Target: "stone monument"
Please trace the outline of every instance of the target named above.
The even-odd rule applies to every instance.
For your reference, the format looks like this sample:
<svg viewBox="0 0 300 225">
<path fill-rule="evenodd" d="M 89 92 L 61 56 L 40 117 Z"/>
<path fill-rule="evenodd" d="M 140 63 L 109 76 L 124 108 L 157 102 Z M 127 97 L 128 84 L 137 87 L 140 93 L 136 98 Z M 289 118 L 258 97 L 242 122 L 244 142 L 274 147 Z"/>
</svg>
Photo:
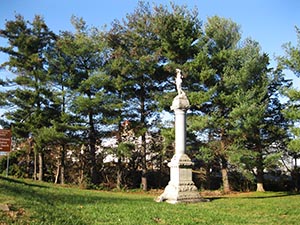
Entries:
<svg viewBox="0 0 300 225">
<path fill-rule="evenodd" d="M 181 70 L 176 69 L 176 86 L 178 94 L 173 100 L 171 108 L 175 113 L 175 153 L 168 165 L 170 168 L 170 180 L 163 193 L 155 200 L 158 202 L 166 201 L 166 202 L 175 204 L 181 202 L 198 202 L 203 200 L 200 196 L 196 186 L 192 180 L 192 166 L 193 164 L 190 158 L 185 154 L 186 146 L 186 112 L 190 105 L 187 97 L 185 93 L 182 89 L 182 77 Z"/>
</svg>

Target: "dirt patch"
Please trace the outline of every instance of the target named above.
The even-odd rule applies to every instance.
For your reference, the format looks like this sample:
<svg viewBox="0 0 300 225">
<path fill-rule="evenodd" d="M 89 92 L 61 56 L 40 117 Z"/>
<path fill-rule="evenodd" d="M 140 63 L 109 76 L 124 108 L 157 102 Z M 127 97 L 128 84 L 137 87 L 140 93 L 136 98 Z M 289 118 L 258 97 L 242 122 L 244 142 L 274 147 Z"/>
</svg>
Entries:
<svg viewBox="0 0 300 225">
<path fill-rule="evenodd" d="M 7 216 L 12 223 L 16 221 L 18 221 L 18 219 L 23 217 L 25 214 L 25 210 L 23 208 L 15 209 L 14 208 L 12 205 L 4 204 L 0 204 L 0 213 L 3 215 Z M 7 223 L 0 221 L 0 225 L 4 224 L 8 224 Z"/>
<path fill-rule="evenodd" d="M 8 205 L 6 204 L 0 204 L 0 211 L 5 212 L 11 211 L 10 210 L 10 209 Z"/>
</svg>

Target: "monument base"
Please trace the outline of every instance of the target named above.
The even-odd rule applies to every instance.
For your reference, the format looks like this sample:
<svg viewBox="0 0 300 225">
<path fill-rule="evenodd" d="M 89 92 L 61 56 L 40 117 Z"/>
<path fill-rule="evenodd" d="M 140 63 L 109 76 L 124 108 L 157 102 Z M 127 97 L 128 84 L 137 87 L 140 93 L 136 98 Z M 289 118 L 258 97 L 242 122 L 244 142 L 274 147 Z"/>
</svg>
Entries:
<svg viewBox="0 0 300 225">
<path fill-rule="evenodd" d="M 186 154 L 182 154 L 178 155 L 175 154 L 171 161 L 168 165 L 170 168 L 170 180 L 163 193 L 155 200 L 158 202 L 166 201 L 166 202 L 174 204 L 176 203 L 185 202 L 193 203 L 194 202 L 200 202 L 205 201 L 200 195 L 197 188 L 192 180 L 192 166 L 193 164 L 190 159 Z"/>
</svg>

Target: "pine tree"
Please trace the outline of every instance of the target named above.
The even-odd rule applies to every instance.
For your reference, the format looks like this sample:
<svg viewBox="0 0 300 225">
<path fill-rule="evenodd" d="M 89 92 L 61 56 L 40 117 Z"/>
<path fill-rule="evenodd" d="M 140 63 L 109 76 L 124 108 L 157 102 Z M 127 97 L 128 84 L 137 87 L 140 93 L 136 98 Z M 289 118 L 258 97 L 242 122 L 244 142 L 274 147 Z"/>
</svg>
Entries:
<svg viewBox="0 0 300 225">
<path fill-rule="evenodd" d="M 290 134 L 290 140 L 287 147 L 290 155 L 294 158 L 295 162 L 293 174 L 295 185 L 295 189 L 299 190 L 300 185 L 299 184 L 299 168 L 297 164 L 297 160 L 300 156 L 300 129 L 298 123 L 300 120 L 299 102 L 300 100 L 300 91 L 295 86 L 289 85 L 291 86 L 284 90 L 285 95 L 288 99 L 284 112 L 284 115 L 288 122 Z M 293 46 L 291 42 L 285 44 L 283 47 L 285 51 L 285 55 L 278 57 L 279 67 L 280 71 L 286 69 L 293 72 L 298 78 L 300 75 L 300 29 L 296 26 L 297 46 Z"/>
<path fill-rule="evenodd" d="M 215 16 L 208 19 L 205 28 L 203 37 L 199 39 L 197 43 L 199 50 L 194 60 L 189 63 L 190 85 L 191 92 L 189 94 L 192 107 L 192 113 L 191 118 L 193 121 L 191 128 L 206 141 L 201 149 L 201 157 L 208 159 L 212 162 L 217 159 L 220 163 L 224 192 L 230 192 L 230 187 L 228 173 L 228 166 L 233 164 L 236 158 L 244 154 L 249 155 L 248 159 L 253 163 L 251 169 L 256 168 L 258 172 L 257 177 L 261 185 L 264 166 L 263 163 L 263 152 L 274 140 L 267 136 L 267 127 L 266 122 L 268 121 L 267 112 L 271 110 L 272 105 L 273 94 L 279 89 L 270 90 L 272 82 L 275 83 L 269 76 L 270 71 L 267 67 L 269 63 L 269 59 L 266 54 L 261 54 L 259 44 L 249 39 L 242 43 L 240 39 L 240 30 L 239 26 L 230 20 L 225 19 Z M 278 81 L 277 88 L 280 82 Z"/>
<path fill-rule="evenodd" d="M 87 140 L 84 142 L 87 151 L 88 165 L 88 177 L 93 185 L 100 183 L 100 173 L 99 169 L 102 163 L 102 159 L 101 154 L 97 155 L 97 150 L 101 142 L 100 138 L 101 130 L 107 121 L 115 115 L 115 107 L 118 101 L 114 94 L 108 88 L 111 84 L 110 78 L 103 70 L 106 57 L 104 42 L 102 32 L 95 28 L 88 28 L 84 20 L 80 18 L 72 17 L 72 22 L 76 30 L 74 34 L 70 32 L 63 33 L 59 44 L 60 50 L 63 54 L 66 61 L 69 65 L 67 81 L 65 85 L 72 91 L 72 100 L 68 107 L 73 114 L 79 116 L 81 120 L 77 125 L 82 127 L 81 131 L 81 136 L 82 140 Z"/>
<path fill-rule="evenodd" d="M 7 67 L 10 71 L 16 75 L 9 82 L 9 86 L 15 87 L 7 91 L 7 103 L 11 106 L 12 110 L 7 111 L 6 116 L 11 122 L 13 126 L 13 133 L 18 137 L 27 138 L 31 135 L 35 137 L 41 128 L 50 126 L 51 118 L 55 118 L 59 111 L 53 100 L 53 96 L 50 90 L 48 83 L 49 78 L 47 74 L 47 69 L 48 63 L 45 55 L 52 47 L 56 37 L 54 33 L 49 30 L 42 17 L 36 15 L 32 22 L 26 21 L 21 15 L 16 15 L 15 21 L 8 21 L 4 30 L 0 31 L 1 37 L 6 38 L 8 42 L 8 47 L 1 47 L 0 50 L 9 55 L 9 60 L 2 65 L 2 67 Z M 35 152 L 39 154 L 39 179 L 43 179 L 43 152 L 35 145 Z"/>
<path fill-rule="evenodd" d="M 195 123 L 194 127 L 199 128 L 208 135 L 210 142 L 217 141 L 217 148 L 211 149 L 219 161 L 221 165 L 224 192 L 230 192 L 228 176 L 228 149 L 233 141 L 229 133 L 232 128 L 229 117 L 230 112 L 235 108 L 232 100 L 232 96 L 238 87 L 232 82 L 239 79 L 236 75 L 236 71 L 240 66 L 237 60 L 237 45 L 240 40 L 239 26 L 229 20 L 223 19 L 216 16 L 207 19 L 209 20 L 205 25 L 204 36 L 198 40 L 197 44 L 199 50 L 194 60 L 190 62 L 189 69 L 190 78 L 192 82 L 190 83 L 191 87 L 190 99 L 194 116 L 191 117 Z"/>
<path fill-rule="evenodd" d="M 150 125 L 150 120 L 157 111 L 156 93 L 163 90 L 164 75 L 160 73 L 159 56 L 159 44 L 157 35 L 154 32 L 152 24 L 153 20 L 153 15 L 149 5 L 141 2 L 133 14 L 128 14 L 123 22 L 118 21 L 114 21 L 112 28 L 108 34 L 109 45 L 112 49 L 110 63 L 110 68 L 111 74 L 114 74 L 122 90 L 121 94 L 124 106 L 122 112 L 123 118 L 130 121 L 137 137 L 141 137 L 141 142 L 139 152 L 140 163 L 142 170 L 142 178 L 141 185 L 143 190 L 147 190 L 147 186 L 146 139 L 146 133 Z"/>
<path fill-rule="evenodd" d="M 263 182 L 264 184 L 264 170 L 272 165 L 279 163 L 280 149 L 285 138 L 285 122 L 282 116 L 282 104 L 280 104 L 278 97 L 279 92 L 285 82 L 281 74 L 274 71 L 268 68 L 269 60 L 268 55 L 260 53 L 260 49 L 259 44 L 251 40 L 247 40 L 244 47 L 240 50 L 241 54 L 242 68 L 238 74 L 239 77 L 245 81 L 240 85 L 233 100 L 236 106 L 230 114 L 233 124 L 234 130 L 230 133 L 234 135 L 234 144 L 237 148 L 232 153 L 234 158 L 239 160 L 240 166 L 245 164 L 249 171 L 256 171 L 255 173 L 257 184 L 257 191 L 264 191 Z M 270 152 L 271 147 L 274 151 L 277 147 L 277 152 Z"/>
</svg>

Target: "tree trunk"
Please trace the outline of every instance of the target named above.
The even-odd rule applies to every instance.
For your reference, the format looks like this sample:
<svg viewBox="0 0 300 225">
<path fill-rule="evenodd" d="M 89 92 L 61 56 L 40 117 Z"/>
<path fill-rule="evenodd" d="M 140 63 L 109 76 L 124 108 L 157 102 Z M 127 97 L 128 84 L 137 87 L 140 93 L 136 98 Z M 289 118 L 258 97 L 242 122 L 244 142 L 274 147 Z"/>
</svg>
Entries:
<svg viewBox="0 0 300 225">
<path fill-rule="evenodd" d="M 43 181 L 43 155 L 40 151 L 38 154 L 39 164 L 39 168 L 38 179 L 39 181 Z"/>
<path fill-rule="evenodd" d="M 205 180 L 204 189 L 211 189 L 211 174 L 210 170 L 211 168 L 210 166 L 206 166 L 205 169 Z"/>
<path fill-rule="evenodd" d="M 63 184 L 61 185 L 65 184 L 65 167 L 63 166 L 61 166 L 60 171 L 60 184 Z"/>
<path fill-rule="evenodd" d="M 79 187 L 84 188 L 86 188 L 86 186 L 84 182 L 84 171 L 81 167 L 79 171 L 78 181 Z"/>
<path fill-rule="evenodd" d="M 263 183 L 257 182 L 257 187 L 256 191 L 259 192 L 265 192 L 263 185 Z"/>
<path fill-rule="evenodd" d="M 63 184 L 65 183 L 65 159 L 66 149 L 66 145 L 64 144 L 62 144 L 61 161 L 60 179 L 60 183 Z M 62 97 L 62 117 L 66 112 L 66 101 L 65 94 L 63 94 Z M 65 93 L 64 81 L 63 77 L 61 77 L 62 81 L 61 80 L 62 85 L 61 87 L 62 93 Z"/>
<path fill-rule="evenodd" d="M 297 164 L 297 160 L 298 158 L 296 154 L 294 156 L 294 167 L 291 173 L 292 175 L 292 179 L 294 183 L 294 190 L 295 192 L 299 192 L 299 169 Z"/>
<path fill-rule="evenodd" d="M 263 172 L 261 171 L 257 171 L 257 187 L 256 191 L 259 192 L 265 192 L 263 182 Z"/>
<path fill-rule="evenodd" d="M 55 180 L 54 183 L 57 184 L 58 183 L 58 179 L 60 171 L 60 165 L 61 164 L 57 163 L 57 168 L 55 176 Z"/>
<path fill-rule="evenodd" d="M 29 151 L 26 157 L 26 173 L 25 177 L 28 178 L 30 177 L 30 164 L 31 160 L 30 157 L 30 153 Z"/>
<path fill-rule="evenodd" d="M 141 152 L 142 160 L 141 158 L 142 164 L 142 169 L 141 186 L 142 190 L 147 191 L 148 187 L 147 186 L 147 170 L 146 151 L 146 135 L 145 131 L 142 135 L 142 141 L 141 145 L 142 147 Z M 143 127 L 144 129 L 146 126 L 146 124 L 145 119 L 146 121 L 145 114 L 146 114 L 145 109 L 145 102 L 144 95 L 141 95 L 141 101 L 140 99 L 141 105 L 141 109 L 140 113 L 141 117 L 141 120 L 140 120 Z M 144 93 L 144 88 L 143 86 L 141 92 Z"/>
<path fill-rule="evenodd" d="M 64 184 L 65 182 L 65 151 L 66 147 L 63 143 L 62 148 L 61 157 L 60 168 L 61 166 L 60 171 L 60 184 Z"/>
<path fill-rule="evenodd" d="M 299 168 L 295 167 L 294 168 L 291 173 L 292 177 L 292 180 L 294 184 L 294 190 L 295 192 L 299 192 Z"/>
<path fill-rule="evenodd" d="M 222 155 L 221 156 L 221 169 L 222 177 L 223 189 L 224 193 L 228 193 L 230 192 L 230 188 L 228 174 L 228 162 L 226 158 L 225 147 L 224 133 L 225 133 L 224 129 L 222 129 L 221 132 L 221 147 L 220 151 Z"/>
<path fill-rule="evenodd" d="M 119 169 L 118 168 L 117 175 L 116 188 L 119 190 L 121 190 L 122 180 L 122 171 Z"/>
<path fill-rule="evenodd" d="M 34 151 L 34 164 L 33 179 L 36 180 L 37 178 L 37 153 L 35 148 Z"/>
<path fill-rule="evenodd" d="M 144 133 L 142 136 L 142 172 L 141 183 L 141 187 L 143 191 L 147 191 L 148 187 L 147 186 L 147 170 L 146 153 L 146 138 Z"/>
<path fill-rule="evenodd" d="M 99 183 L 98 175 L 97 171 L 96 152 L 96 137 L 93 118 L 93 113 L 89 113 L 89 159 L 90 175 L 91 183 L 95 185 Z"/>
<path fill-rule="evenodd" d="M 143 191 L 147 191 L 148 187 L 147 186 L 147 180 L 146 173 L 144 170 L 142 173 L 142 177 L 141 181 L 142 189 Z"/>
<path fill-rule="evenodd" d="M 29 178 L 30 177 L 31 165 L 31 159 L 32 147 L 32 143 L 30 138 L 28 138 L 28 150 L 26 158 L 26 178 Z"/>
<path fill-rule="evenodd" d="M 117 172 L 116 177 L 117 175 L 116 180 L 116 186 L 119 191 L 121 189 L 122 181 L 122 168 L 121 164 L 122 166 L 122 160 L 120 156 L 118 159 L 117 168 Z"/>
<path fill-rule="evenodd" d="M 221 166 L 222 180 L 223 186 L 223 190 L 225 194 L 230 192 L 230 188 L 228 176 L 228 172 L 227 168 L 228 164 L 226 159 L 223 156 L 222 158 Z"/>
<path fill-rule="evenodd" d="M 264 179 L 263 166 L 263 158 L 261 152 L 261 150 L 259 150 L 260 152 L 258 157 L 257 158 L 257 187 L 256 191 L 258 192 L 262 192 L 266 191 L 264 189 L 263 183 Z"/>
<path fill-rule="evenodd" d="M 89 148 L 90 152 L 89 151 L 90 155 L 90 159 L 89 161 L 90 169 L 90 173 L 91 183 L 97 185 L 99 181 L 98 180 L 97 172 L 96 159 L 96 153 L 95 146 L 94 144 L 90 144 Z"/>
</svg>

